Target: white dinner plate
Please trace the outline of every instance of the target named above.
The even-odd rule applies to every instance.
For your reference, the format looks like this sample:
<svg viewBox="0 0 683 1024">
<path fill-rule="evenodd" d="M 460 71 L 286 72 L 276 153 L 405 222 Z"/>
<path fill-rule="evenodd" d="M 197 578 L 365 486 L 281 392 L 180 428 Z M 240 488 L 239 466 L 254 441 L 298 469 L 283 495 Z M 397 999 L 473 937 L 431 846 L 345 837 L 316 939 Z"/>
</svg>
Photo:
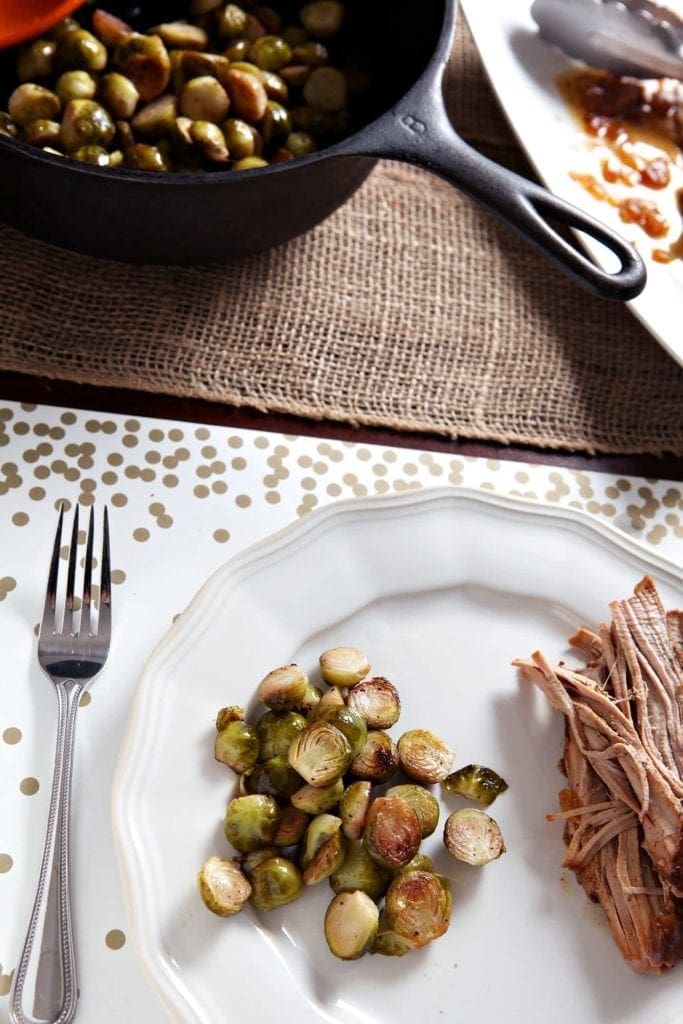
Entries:
<svg viewBox="0 0 683 1024">
<path fill-rule="evenodd" d="M 514 132 L 540 177 L 551 191 L 611 226 L 638 249 L 647 267 L 648 279 L 644 291 L 629 304 L 632 311 L 675 360 L 683 366 L 683 332 L 679 323 L 683 304 L 683 259 L 660 265 L 651 258 L 654 248 L 666 248 L 680 236 L 683 224 L 676 200 L 676 190 L 683 186 L 683 161 L 673 168 L 671 185 L 662 193 L 639 187 L 626 191 L 615 185 L 607 186 L 614 196 L 634 195 L 655 201 L 671 228 L 664 239 L 651 239 L 639 228 L 621 223 L 616 209 L 594 198 L 570 176 L 570 172 L 589 174 L 600 179 L 603 150 L 583 133 L 561 96 L 556 84 L 556 76 L 574 65 L 561 52 L 543 41 L 530 14 L 531 0 L 461 0 L 460 5 L 470 28 L 492 86 Z M 613 269 L 616 258 L 591 239 L 585 238 L 587 249 L 608 269 Z M 669 0 L 669 7 L 683 13 L 683 0 Z"/>
<path fill-rule="evenodd" d="M 568 656 L 566 639 L 579 624 L 596 625 L 607 613 L 608 600 L 629 595 L 642 574 L 652 572 L 669 607 L 679 601 L 683 572 L 623 535 L 583 514 L 479 493 L 442 489 L 331 504 L 238 556 L 212 576 L 154 652 L 140 681 L 119 763 L 113 793 L 114 828 L 133 941 L 150 980 L 174 1020 L 191 1024 L 434 1024 L 449 1020 L 470 1024 L 577 1024 L 671 1024 L 680 1020 L 680 971 L 659 978 L 636 976 L 623 962 L 602 919 L 562 866 L 562 826 L 544 820 L 558 805 L 563 722 L 509 663 L 541 647 L 552 660 Z M 483 763 L 503 774 L 510 787 L 491 808 L 504 833 L 508 853 L 480 870 L 450 860 L 441 843 L 441 826 L 423 847 L 454 883 L 453 921 L 446 936 L 402 958 L 367 956 L 356 962 L 337 961 L 326 948 L 321 921 L 332 894 L 326 881 L 306 891 L 298 902 L 267 915 L 247 907 L 239 916 L 221 920 L 204 909 L 195 885 L 196 872 L 208 854 L 233 855 L 221 831 L 226 802 L 236 793 L 235 776 L 212 758 L 215 712 L 225 704 L 244 704 L 255 714 L 254 692 L 263 674 L 278 665 L 296 660 L 316 681 L 318 653 L 337 643 L 363 647 L 375 672 L 395 681 L 404 707 L 393 735 L 414 727 L 432 728 L 456 749 L 456 764 Z M 461 799 L 439 793 L 443 818 Z"/>
</svg>

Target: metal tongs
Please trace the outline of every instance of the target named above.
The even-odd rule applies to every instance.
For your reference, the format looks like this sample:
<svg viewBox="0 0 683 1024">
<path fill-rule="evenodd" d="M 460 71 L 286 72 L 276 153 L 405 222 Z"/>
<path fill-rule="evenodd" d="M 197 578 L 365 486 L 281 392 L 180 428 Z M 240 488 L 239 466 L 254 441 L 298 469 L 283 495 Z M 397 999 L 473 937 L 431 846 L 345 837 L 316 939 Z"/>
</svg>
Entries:
<svg viewBox="0 0 683 1024">
<path fill-rule="evenodd" d="M 671 78 L 683 80 L 683 19 L 674 11 L 650 0 L 534 0 L 531 13 L 544 39 L 557 46 L 567 55 L 581 60 L 589 66 L 609 71 L 617 75 L 641 78 Z"/>
</svg>

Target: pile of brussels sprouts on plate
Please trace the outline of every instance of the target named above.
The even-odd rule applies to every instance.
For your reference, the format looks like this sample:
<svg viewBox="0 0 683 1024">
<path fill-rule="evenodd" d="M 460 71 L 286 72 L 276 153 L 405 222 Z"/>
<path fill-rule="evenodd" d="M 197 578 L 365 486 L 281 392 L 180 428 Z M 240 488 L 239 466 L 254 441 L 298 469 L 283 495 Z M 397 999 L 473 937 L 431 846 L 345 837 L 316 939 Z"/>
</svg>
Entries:
<svg viewBox="0 0 683 1024">
<path fill-rule="evenodd" d="M 238 4 L 215 0 L 188 0 L 189 20 L 164 23 L 142 33 L 102 9 L 93 11 L 90 28 L 69 17 L 51 31 L 18 50 L 16 62 L 17 82 L 3 111 L 0 96 L 0 133 L 37 146 L 47 152 L 103 167 L 153 171 L 248 170 L 303 156 L 350 133 L 352 104 L 368 89 L 369 75 L 357 69 L 335 66 L 334 41 L 343 23 L 345 11 L 339 0 L 316 0 L 302 5 L 297 18 L 288 24 L 274 7 L 243 0 Z"/>
<path fill-rule="evenodd" d="M 454 751 L 433 732 L 423 729 L 406 730 L 395 742 L 387 730 L 397 723 L 402 708 L 397 688 L 385 677 L 370 677 L 370 666 L 363 652 L 356 647 L 334 647 L 320 655 L 320 674 L 329 688 L 323 693 L 299 666 L 292 664 L 270 671 L 258 686 L 258 698 L 268 708 L 254 724 L 247 721 L 242 707 L 222 707 L 216 718 L 215 758 L 239 774 L 239 794 L 229 802 L 224 823 L 225 836 L 239 854 L 231 860 L 212 855 L 197 874 L 200 893 L 208 909 L 221 916 L 233 916 L 249 902 L 260 912 L 293 903 L 306 888 L 326 880 L 335 894 L 325 914 L 324 933 L 331 953 L 344 960 L 355 960 L 367 952 L 398 956 L 422 947 L 448 931 L 452 905 L 450 879 L 436 872 L 420 844 L 437 830 L 441 806 L 429 787 L 438 783 L 445 789 L 489 806 L 508 785 L 490 768 L 472 764 L 453 772 Z M 449 815 L 443 830 L 443 842 L 453 858 L 482 867 L 506 851 L 498 823 L 478 807 L 463 807 Z"/>
</svg>

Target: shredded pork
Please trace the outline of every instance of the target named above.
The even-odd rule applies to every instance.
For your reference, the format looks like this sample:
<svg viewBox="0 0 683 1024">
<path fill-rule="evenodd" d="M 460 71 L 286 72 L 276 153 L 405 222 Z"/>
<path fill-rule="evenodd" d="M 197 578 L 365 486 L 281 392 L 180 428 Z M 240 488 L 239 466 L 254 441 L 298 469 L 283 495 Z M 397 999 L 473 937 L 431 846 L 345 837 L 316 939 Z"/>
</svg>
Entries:
<svg viewBox="0 0 683 1024">
<path fill-rule="evenodd" d="M 514 662 L 565 717 L 565 748 L 561 765 L 568 781 L 560 796 L 561 812 L 548 818 L 565 820 L 566 867 L 572 869 L 589 897 L 602 906 L 622 955 L 637 972 L 663 972 L 683 956 L 683 612 L 665 612 L 653 581 L 647 576 L 636 586 L 633 597 L 610 604 L 611 622 L 594 631 L 582 627 L 569 641 L 588 661 L 584 667 L 572 670 L 561 664 L 553 667 L 540 652 Z"/>
</svg>

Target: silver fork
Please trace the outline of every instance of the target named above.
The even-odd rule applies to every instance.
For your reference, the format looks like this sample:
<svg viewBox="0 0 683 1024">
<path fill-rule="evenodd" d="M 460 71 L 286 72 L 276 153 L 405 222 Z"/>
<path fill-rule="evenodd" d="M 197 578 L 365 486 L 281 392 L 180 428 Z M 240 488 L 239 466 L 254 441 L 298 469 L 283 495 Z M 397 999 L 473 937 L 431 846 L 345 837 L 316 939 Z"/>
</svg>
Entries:
<svg viewBox="0 0 683 1024">
<path fill-rule="evenodd" d="M 65 606 L 61 622 L 57 616 L 57 592 L 64 507 L 62 505 L 52 554 L 44 608 L 38 639 L 38 661 L 54 685 L 58 703 L 57 741 L 46 839 L 37 890 L 26 939 L 15 975 L 10 1001 L 10 1020 L 15 1024 L 67 1024 L 74 1016 L 78 995 L 70 906 L 69 875 L 69 814 L 76 714 L 81 696 L 89 683 L 102 669 L 108 656 L 111 632 L 111 582 L 108 516 L 105 506 L 100 577 L 100 600 L 95 634 L 91 606 L 94 530 L 94 512 L 91 508 L 84 564 L 80 623 L 76 632 L 74 591 L 78 553 L 78 505 L 75 509 L 68 562 Z"/>
</svg>

